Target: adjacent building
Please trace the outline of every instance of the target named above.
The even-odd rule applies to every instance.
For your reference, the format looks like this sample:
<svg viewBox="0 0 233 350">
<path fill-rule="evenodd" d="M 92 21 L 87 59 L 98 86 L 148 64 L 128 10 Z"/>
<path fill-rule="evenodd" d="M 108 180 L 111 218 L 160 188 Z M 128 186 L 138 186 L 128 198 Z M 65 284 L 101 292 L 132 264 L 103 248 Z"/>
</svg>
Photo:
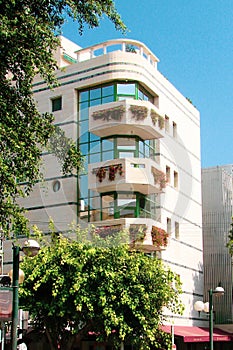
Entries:
<svg viewBox="0 0 233 350">
<path fill-rule="evenodd" d="M 216 298 L 214 299 L 216 315 L 216 323 L 229 324 L 233 322 L 232 305 L 232 259 L 226 246 L 228 241 L 228 237 L 231 226 L 233 211 L 233 165 L 228 165 L 224 166 L 219 166 L 202 169 L 202 190 L 203 212 L 203 238 L 204 260 L 204 273 L 205 299 L 208 300 L 208 290 L 217 286 L 220 282 L 226 292 L 221 301 Z"/>
</svg>

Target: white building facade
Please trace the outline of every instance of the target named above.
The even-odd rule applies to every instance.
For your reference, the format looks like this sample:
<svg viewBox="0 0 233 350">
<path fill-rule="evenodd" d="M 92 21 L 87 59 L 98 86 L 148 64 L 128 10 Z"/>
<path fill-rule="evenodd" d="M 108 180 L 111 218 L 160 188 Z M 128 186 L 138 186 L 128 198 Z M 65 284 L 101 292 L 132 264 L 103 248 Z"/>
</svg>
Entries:
<svg viewBox="0 0 233 350">
<path fill-rule="evenodd" d="M 143 231 L 143 240 L 140 247 L 147 252 L 153 251 L 179 275 L 183 284 L 183 293 L 182 298 L 185 308 L 183 316 L 171 316 L 170 323 L 189 326 L 201 324 L 197 314 L 193 309 L 193 303 L 203 297 L 202 219 L 200 144 L 200 118 L 198 110 L 157 70 L 158 58 L 143 44 L 134 40 L 122 39 L 110 41 L 82 49 L 62 37 L 62 47 L 57 53 L 58 64 L 62 67 L 57 73 L 59 86 L 53 90 L 49 90 L 45 83 L 38 77 L 34 84 L 34 95 L 41 112 L 51 111 L 54 115 L 55 121 L 77 144 L 85 158 L 84 170 L 79 175 L 63 176 L 56 158 L 52 154 L 43 153 L 45 182 L 38 184 L 31 195 L 23 201 L 32 224 L 36 224 L 44 231 L 48 230 L 49 217 L 53 218 L 57 230 L 65 232 L 72 220 L 84 226 L 90 224 L 107 229 L 129 228 L 132 236 Z M 157 232 L 169 234 L 168 241 L 156 242 Z"/>
</svg>

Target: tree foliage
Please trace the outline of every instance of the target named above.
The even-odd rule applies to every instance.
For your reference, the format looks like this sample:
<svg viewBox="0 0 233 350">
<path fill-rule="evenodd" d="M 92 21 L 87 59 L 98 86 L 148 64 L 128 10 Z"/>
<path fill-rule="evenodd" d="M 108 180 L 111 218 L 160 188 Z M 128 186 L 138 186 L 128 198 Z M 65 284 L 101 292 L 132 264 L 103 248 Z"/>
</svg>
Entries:
<svg viewBox="0 0 233 350">
<path fill-rule="evenodd" d="M 229 250 L 230 255 L 233 256 L 233 218 L 232 216 L 231 230 L 230 228 L 229 234 L 228 236 L 229 240 L 227 244 L 227 246 Z"/>
<path fill-rule="evenodd" d="M 55 73 L 56 63 L 52 54 L 59 44 L 59 33 L 64 20 L 65 13 L 76 21 L 80 35 L 86 23 L 90 27 L 96 27 L 104 14 L 111 20 L 117 29 L 126 30 L 115 8 L 113 0 L 36 0 L 32 1 L 26 0 L 5 0 L 1 3 L 0 24 L 0 151 L 0 225 L 6 232 L 10 225 L 11 230 L 16 228 L 21 232 L 25 230 L 25 221 L 22 215 L 23 210 L 15 203 L 18 197 L 30 192 L 31 188 L 40 177 L 39 163 L 42 150 L 47 145 L 50 138 L 55 132 L 52 115 L 48 113 L 40 114 L 33 98 L 32 91 L 33 78 L 37 73 L 41 75 L 50 87 L 56 85 Z M 80 153 L 76 151 L 75 145 L 66 140 L 63 135 L 59 135 L 57 147 L 61 149 L 65 141 L 69 151 L 65 157 L 64 171 L 70 171 L 73 167 L 80 168 Z M 25 183 L 24 189 L 18 185 L 21 182 Z"/>
<path fill-rule="evenodd" d="M 22 268 L 25 273 L 25 279 L 20 292 L 20 307 L 29 311 L 35 322 L 35 326 L 42 330 L 46 329 L 46 334 L 50 342 L 51 349 L 55 349 L 58 341 L 61 349 L 72 350 L 72 345 L 90 332 L 96 335 L 98 340 L 114 342 L 119 345 L 121 341 L 133 343 L 138 349 L 169 349 L 170 340 L 169 336 L 161 331 L 161 326 L 164 320 L 163 312 L 165 307 L 175 313 L 182 313 L 182 307 L 179 297 L 181 291 L 179 278 L 158 259 L 150 257 L 135 251 L 129 251 L 128 244 L 122 243 L 121 236 L 116 235 L 111 238 L 101 239 L 94 233 L 92 241 L 84 240 L 82 231 L 77 230 L 79 240 L 72 241 L 61 236 L 53 236 L 52 242 L 44 246 L 35 259 L 25 258 L 22 264 Z"/>
</svg>

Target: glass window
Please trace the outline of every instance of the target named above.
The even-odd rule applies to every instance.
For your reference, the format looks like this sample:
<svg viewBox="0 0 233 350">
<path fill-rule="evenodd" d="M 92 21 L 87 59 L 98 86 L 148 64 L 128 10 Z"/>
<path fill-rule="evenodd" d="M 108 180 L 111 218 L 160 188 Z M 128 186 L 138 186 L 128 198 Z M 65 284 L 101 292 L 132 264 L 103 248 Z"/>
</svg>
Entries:
<svg viewBox="0 0 233 350">
<path fill-rule="evenodd" d="M 177 125 L 174 121 L 173 123 L 173 137 L 176 138 L 177 138 Z"/>
<path fill-rule="evenodd" d="M 130 193 L 122 194 L 124 193 L 118 193 L 117 204 L 119 206 L 125 206 L 136 207 L 136 194 Z"/>
<path fill-rule="evenodd" d="M 88 197 L 88 179 L 86 175 L 82 175 L 81 177 L 80 175 L 79 184 L 79 189 L 80 197 L 84 198 Z"/>
<path fill-rule="evenodd" d="M 102 153 L 102 161 L 105 161 L 114 159 L 114 152 L 113 150 L 111 151 L 107 151 Z"/>
<path fill-rule="evenodd" d="M 79 93 L 79 102 L 86 101 L 89 99 L 89 91 L 87 90 L 88 91 L 83 91 Z"/>
<path fill-rule="evenodd" d="M 101 103 L 101 99 L 94 99 L 96 100 L 91 100 L 90 103 L 90 107 L 100 105 Z"/>
<path fill-rule="evenodd" d="M 57 111 L 62 109 L 62 98 L 61 96 L 53 99 L 52 100 L 52 112 Z"/>
<path fill-rule="evenodd" d="M 133 138 L 117 138 L 117 148 L 120 149 L 124 149 L 135 150 L 136 148 L 136 140 Z"/>
<path fill-rule="evenodd" d="M 88 132 L 89 124 L 87 119 L 86 121 L 80 122 L 79 125 L 79 137 L 80 137 L 84 134 Z"/>
<path fill-rule="evenodd" d="M 179 239 L 179 235 L 180 237 L 179 232 L 179 223 L 177 222 L 175 222 L 175 238 L 178 239 Z"/>
<path fill-rule="evenodd" d="M 170 167 L 168 166 L 166 166 L 166 180 L 169 184 L 170 182 L 170 174 L 171 176 L 170 171 Z"/>
<path fill-rule="evenodd" d="M 121 158 L 130 158 L 135 157 L 135 153 L 134 152 L 126 151 L 119 151 L 118 153 L 118 157 Z"/>
<path fill-rule="evenodd" d="M 80 103 L 79 108 L 79 120 L 81 121 L 89 118 L 88 111 L 88 102 L 82 102 L 84 103 Z"/>
<path fill-rule="evenodd" d="M 94 134 L 90 133 L 90 139 L 91 141 L 95 141 L 100 140 L 100 137 Z"/>
<path fill-rule="evenodd" d="M 97 88 L 95 89 L 91 89 L 90 92 L 90 99 L 96 99 L 101 97 L 101 88 Z"/>
<path fill-rule="evenodd" d="M 87 155 L 88 153 L 88 143 L 85 143 L 80 145 L 80 150 L 82 154 L 83 155 Z"/>
<path fill-rule="evenodd" d="M 114 85 L 108 85 L 110 86 L 106 86 L 102 88 L 102 94 L 103 98 L 105 96 L 114 95 Z"/>
<path fill-rule="evenodd" d="M 102 140 L 102 149 L 103 151 L 112 150 L 114 146 L 113 145 L 113 139 L 106 139 Z"/>
<path fill-rule="evenodd" d="M 135 84 L 133 83 L 129 83 L 131 84 L 117 84 L 117 94 L 126 95 L 135 95 Z"/>
<path fill-rule="evenodd" d="M 106 96 L 108 97 L 103 97 L 102 100 L 103 105 L 105 103 L 109 103 L 114 101 L 114 97 L 112 96 Z"/>
<path fill-rule="evenodd" d="M 99 152 L 100 154 L 100 141 L 98 140 L 99 141 L 92 142 L 90 145 L 90 153 L 95 153 Z"/>
<path fill-rule="evenodd" d="M 89 159 L 89 163 L 96 163 L 101 161 L 101 157 L 100 153 L 96 153 L 94 154 L 90 154 Z"/>
<path fill-rule="evenodd" d="M 109 194 L 107 195 L 103 195 L 102 198 L 102 220 L 106 220 L 110 218 L 113 218 L 114 214 L 114 194 Z"/>
</svg>

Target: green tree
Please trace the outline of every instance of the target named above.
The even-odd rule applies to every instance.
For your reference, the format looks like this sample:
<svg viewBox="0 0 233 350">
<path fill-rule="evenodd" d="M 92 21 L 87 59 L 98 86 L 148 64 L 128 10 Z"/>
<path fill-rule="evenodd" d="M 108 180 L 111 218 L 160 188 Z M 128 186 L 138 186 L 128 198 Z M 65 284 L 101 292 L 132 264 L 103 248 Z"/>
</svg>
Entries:
<svg viewBox="0 0 233 350">
<path fill-rule="evenodd" d="M 229 240 L 227 244 L 227 246 L 229 250 L 230 255 L 233 256 L 233 218 L 232 216 L 231 230 L 230 228 L 229 234 L 228 236 Z"/>
<path fill-rule="evenodd" d="M 23 209 L 18 206 L 16 202 L 17 198 L 30 192 L 34 184 L 41 176 L 39 167 L 41 151 L 48 145 L 49 138 L 58 132 L 59 136 L 54 144 L 50 145 L 50 151 L 55 144 L 57 155 L 63 157 L 63 171 L 68 172 L 74 167 L 78 169 L 80 165 L 80 153 L 75 149 L 75 145 L 68 140 L 54 127 L 52 115 L 48 113 L 40 114 L 32 95 L 32 86 L 35 75 L 39 73 L 51 88 L 56 84 L 55 73 L 56 63 L 52 54 L 59 44 L 59 34 L 66 15 L 76 20 L 79 33 L 82 34 L 85 23 L 90 27 L 97 27 L 102 16 L 106 15 L 113 23 L 117 29 L 125 30 L 125 26 L 115 8 L 113 0 L 32 0 L 5 0 L 0 2 L 1 6 L 0 21 L 0 148 L 0 226 L 6 232 L 11 230 L 25 231 L 25 219 L 23 215 Z M 65 141 L 67 153 L 61 152 Z M 22 181 L 25 185 L 23 189 L 19 185 Z"/>
<path fill-rule="evenodd" d="M 28 311 L 35 322 L 35 327 L 45 332 L 50 345 L 50 349 L 57 349 L 58 340 L 61 349 L 68 350 L 89 332 L 95 332 L 99 341 L 108 341 L 119 346 L 120 341 L 129 342 L 139 349 L 170 349 L 171 343 L 171 338 L 160 330 L 164 320 L 163 312 L 165 307 L 175 313 L 182 313 L 183 308 L 179 298 L 181 291 L 179 277 L 163 264 L 160 259 L 150 257 L 135 251 L 129 251 L 128 244 L 122 242 L 119 235 L 103 239 L 94 233 L 92 241 L 81 239 L 83 233 L 78 230 L 78 240 L 72 241 L 61 236 L 53 236 L 51 243 L 44 246 L 36 257 L 32 259 L 25 257 L 21 267 L 25 273 L 25 279 L 20 291 L 20 307 Z"/>
</svg>

